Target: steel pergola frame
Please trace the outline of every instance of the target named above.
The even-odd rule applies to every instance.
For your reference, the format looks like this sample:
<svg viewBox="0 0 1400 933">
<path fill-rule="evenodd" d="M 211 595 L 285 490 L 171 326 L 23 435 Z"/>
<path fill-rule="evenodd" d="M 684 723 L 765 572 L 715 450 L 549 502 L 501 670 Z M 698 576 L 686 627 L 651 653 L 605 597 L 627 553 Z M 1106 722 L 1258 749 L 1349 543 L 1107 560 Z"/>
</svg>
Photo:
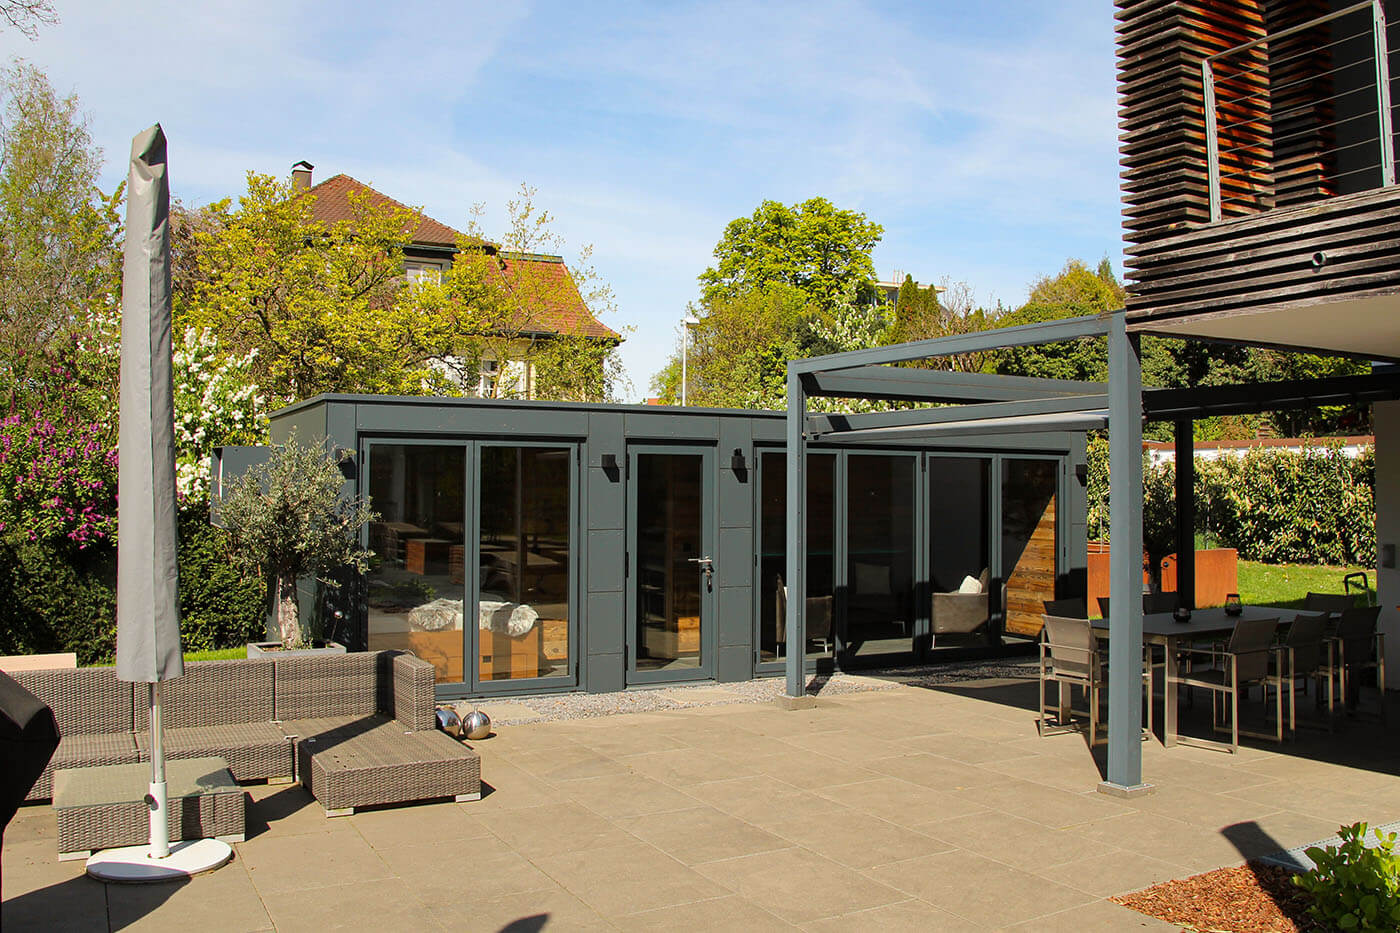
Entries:
<svg viewBox="0 0 1400 933">
<path fill-rule="evenodd" d="M 1139 337 L 1122 309 L 1104 313 L 837 354 L 788 362 L 786 442 L 787 473 L 786 576 L 791 592 L 806 592 L 806 444 L 811 441 L 870 441 L 893 436 L 903 438 L 1110 428 L 1110 503 L 1142 503 L 1142 426 L 1145 421 L 1174 421 L 1178 463 L 1190 465 L 1177 471 L 1179 592 L 1188 607 L 1194 598 L 1193 478 L 1192 420 L 1204 416 L 1400 399 L 1400 367 L 1381 368 L 1369 375 L 1269 383 L 1142 391 Z M 1142 605 L 1139 599 L 1114 599 L 1110 605 L 1108 769 L 1101 791 L 1123 795 L 1146 791 L 1140 762 Z M 1108 383 L 1030 378 L 898 367 L 894 364 L 965 353 L 1103 337 L 1108 339 Z M 1141 506 L 1110 509 L 1110 588 L 1116 593 L 1135 593 L 1141 588 L 1142 521 Z M 933 403 L 944 406 L 860 414 L 807 413 L 807 401 L 814 396 Z M 792 703 L 806 697 L 805 652 L 789 652 L 786 662 L 786 693 Z M 805 599 L 788 600 L 786 625 L 790 643 L 805 644 Z"/>
</svg>

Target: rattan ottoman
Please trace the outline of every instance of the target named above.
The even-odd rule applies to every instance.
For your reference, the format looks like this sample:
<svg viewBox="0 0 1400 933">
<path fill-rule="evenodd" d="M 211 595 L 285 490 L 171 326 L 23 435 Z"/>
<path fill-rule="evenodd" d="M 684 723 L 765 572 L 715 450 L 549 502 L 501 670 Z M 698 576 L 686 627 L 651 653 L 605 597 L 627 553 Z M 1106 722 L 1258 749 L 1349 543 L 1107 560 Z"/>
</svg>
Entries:
<svg viewBox="0 0 1400 933">
<path fill-rule="evenodd" d="M 54 774 L 53 797 L 60 860 L 85 858 L 98 849 L 141 844 L 149 840 L 149 813 L 145 800 L 150 779 L 150 763 L 65 769 Z M 169 840 L 216 838 L 226 842 L 242 842 L 245 837 L 245 793 L 234 781 L 223 758 L 209 757 L 166 761 Z"/>
<path fill-rule="evenodd" d="M 459 802 L 480 799 L 480 759 L 476 753 L 437 730 L 406 732 L 397 721 L 366 728 L 361 725 L 353 725 L 297 740 L 298 777 L 325 809 L 328 817 L 349 815 L 361 807 L 413 802 L 450 797 Z"/>
</svg>

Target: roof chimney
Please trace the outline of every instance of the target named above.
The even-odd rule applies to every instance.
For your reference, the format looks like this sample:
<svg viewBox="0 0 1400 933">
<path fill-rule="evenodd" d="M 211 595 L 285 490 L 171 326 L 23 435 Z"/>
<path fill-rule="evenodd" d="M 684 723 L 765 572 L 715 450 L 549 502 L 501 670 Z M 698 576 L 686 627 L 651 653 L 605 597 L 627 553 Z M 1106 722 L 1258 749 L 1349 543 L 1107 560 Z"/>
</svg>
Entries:
<svg viewBox="0 0 1400 933">
<path fill-rule="evenodd" d="M 293 165 L 291 175 L 293 187 L 300 192 L 311 188 L 314 165 L 302 159 Z"/>
</svg>

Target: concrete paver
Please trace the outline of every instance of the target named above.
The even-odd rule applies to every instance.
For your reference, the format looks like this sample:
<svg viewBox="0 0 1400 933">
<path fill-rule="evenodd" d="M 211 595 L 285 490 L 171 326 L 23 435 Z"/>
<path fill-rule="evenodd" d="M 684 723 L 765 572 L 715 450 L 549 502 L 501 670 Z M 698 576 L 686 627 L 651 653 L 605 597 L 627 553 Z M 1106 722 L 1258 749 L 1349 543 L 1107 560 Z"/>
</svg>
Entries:
<svg viewBox="0 0 1400 933">
<path fill-rule="evenodd" d="M 824 699 L 814 708 L 790 712 L 751 703 L 716 705 L 724 688 L 706 694 L 707 706 L 503 726 L 494 738 L 473 745 L 483 756 L 484 799 L 384 809 L 331 820 L 300 786 L 250 786 L 248 837 L 229 866 L 183 884 L 119 889 L 84 878 L 81 862 L 57 863 L 52 811 L 45 806 L 24 807 L 7 831 L 3 855 L 3 925 L 10 930 L 466 930 L 537 929 L 598 930 L 1084 930 L 1173 929 L 1106 901 L 1106 897 L 1326 837 L 1341 823 L 1400 820 L 1400 755 L 1380 727 L 1357 723 L 1281 746 L 1251 743 L 1238 757 L 1202 749 L 1144 744 L 1144 773 L 1158 793 L 1126 801 L 1096 793 L 1103 750 L 1091 755 L 1080 736 L 1037 737 L 1024 683 L 1002 680 L 929 689 L 902 687 Z"/>
</svg>

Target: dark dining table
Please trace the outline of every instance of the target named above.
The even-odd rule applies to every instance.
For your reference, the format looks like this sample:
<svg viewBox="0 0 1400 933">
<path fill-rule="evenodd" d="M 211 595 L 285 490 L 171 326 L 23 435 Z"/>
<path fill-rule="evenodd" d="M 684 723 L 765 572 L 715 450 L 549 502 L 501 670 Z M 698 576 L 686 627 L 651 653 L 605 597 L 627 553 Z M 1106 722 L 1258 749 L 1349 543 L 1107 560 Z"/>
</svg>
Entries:
<svg viewBox="0 0 1400 933">
<path fill-rule="evenodd" d="M 1179 623 L 1171 612 L 1143 614 L 1143 643 L 1163 647 L 1164 689 L 1163 734 L 1165 747 L 1177 745 L 1177 683 L 1174 677 L 1167 675 L 1166 667 L 1180 650 L 1197 642 L 1228 639 L 1241 619 L 1278 619 L 1281 625 L 1289 625 L 1298 614 L 1297 610 L 1263 606 L 1244 606 L 1240 615 L 1230 616 L 1220 607 L 1193 610 L 1188 621 Z M 1094 619 L 1092 623 L 1098 638 L 1108 638 L 1108 619 Z"/>
</svg>

